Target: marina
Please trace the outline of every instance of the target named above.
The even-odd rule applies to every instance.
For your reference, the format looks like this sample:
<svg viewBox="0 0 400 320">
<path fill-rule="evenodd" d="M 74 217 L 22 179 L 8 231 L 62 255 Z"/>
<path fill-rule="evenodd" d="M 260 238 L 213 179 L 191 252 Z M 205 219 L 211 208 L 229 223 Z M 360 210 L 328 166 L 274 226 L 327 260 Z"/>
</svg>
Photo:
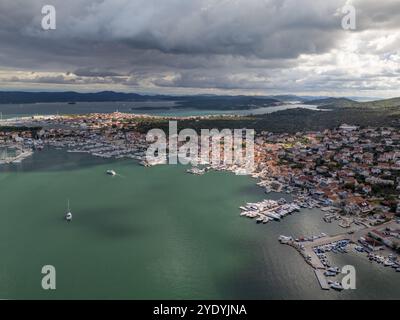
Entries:
<svg viewBox="0 0 400 320">
<path fill-rule="evenodd" d="M 248 203 L 244 206 L 240 206 L 241 211 L 240 216 L 251 218 L 256 218 L 257 223 L 267 223 L 270 221 L 279 221 L 286 216 L 296 212 L 300 212 L 300 207 L 293 203 L 289 203 L 283 198 L 276 201 L 267 199 L 257 203 Z"/>
<path fill-rule="evenodd" d="M 397 254 L 388 252 L 386 257 L 372 253 L 370 248 L 363 246 L 363 236 L 374 230 L 374 227 L 360 229 L 356 231 L 330 236 L 324 234 L 307 238 L 298 238 L 294 239 L 290 236 L 285 236 L 281 235 L 278 239 L 280 243 L 289 245 L 298 251 L 307 263 L 312 267 L 323 290 L 328 290 L 329 286 L 333 289 L 340 291 L 343 289 L 337 281 L 327 281 L 327 277 L 335 277 L 341 272 L 338 267 L 332 266 L 326 254 L 331 253 L 336 254 L 340 253 L 347 254 L 350 250 L 350 245 L 358 253 L 367 253 L 366 257 L 371 261 L 374 261 L 384 266 L 393 268 L 396 272 L 400 266 L 400 260 Z M 388 228 L 395 226 L 396 222 L 389 222 L 382 226 Z"/>
</svg>

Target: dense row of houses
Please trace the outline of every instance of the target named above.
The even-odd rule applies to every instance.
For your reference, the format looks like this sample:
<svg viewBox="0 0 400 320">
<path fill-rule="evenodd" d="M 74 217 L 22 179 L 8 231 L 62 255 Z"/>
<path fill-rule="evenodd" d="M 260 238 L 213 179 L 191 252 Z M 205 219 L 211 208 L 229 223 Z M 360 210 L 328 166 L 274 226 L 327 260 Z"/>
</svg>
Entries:
<svg viewBox="0 0 400 320">
<path fill-rule="evenodd" d="M 362 129 L 352 126 L 344 125 L 339 128 L 320 132 L 313 132 L 290 134 L 275 134 L 268 132 L 264 132 L 256 140 L 258 170 L 265 173 L 264 177 L 278 179 L 290 186 L 307 190 L 311 196 L 321 201 L 325 204 L 340 207 L 346 214 L 365 215 L 378 212 L 386 217 L 390 217 L 390 213 L 400 213 L 400 207 L 395 211 L 399 201 L 400 179 L 399 171 L 400 167 L 400 135 L 397 129 L 391 128 L 370 128 Z"/>
</svg>

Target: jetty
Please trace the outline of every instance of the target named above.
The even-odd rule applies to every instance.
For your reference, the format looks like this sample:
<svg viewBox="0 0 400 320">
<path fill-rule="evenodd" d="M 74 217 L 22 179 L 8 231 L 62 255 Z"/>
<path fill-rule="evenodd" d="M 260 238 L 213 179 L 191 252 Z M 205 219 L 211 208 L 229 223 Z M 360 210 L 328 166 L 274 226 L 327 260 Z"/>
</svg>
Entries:
<svg viewBox="0 0 400 320">
<path fill-rule="evenodd" d="M 7 152 L 6 151 L 6 155 L 0 156 L 0 164 L 7 164 L 14 163 L 18 163 L 29 157 L 33 154 L 33 151 L 31 150 L 20 150 L 20 153 L 12 156 L 7 154 Z"/>
<path fill-rule="evenodd" d="M 323 271 L 319 269 L 315 269 L 314 271 L 320 285 L 323 290 L 329 290 L 330 288 L 329 284 L 328 284 L 326 279 L 322 272 Z"/>
</svg>

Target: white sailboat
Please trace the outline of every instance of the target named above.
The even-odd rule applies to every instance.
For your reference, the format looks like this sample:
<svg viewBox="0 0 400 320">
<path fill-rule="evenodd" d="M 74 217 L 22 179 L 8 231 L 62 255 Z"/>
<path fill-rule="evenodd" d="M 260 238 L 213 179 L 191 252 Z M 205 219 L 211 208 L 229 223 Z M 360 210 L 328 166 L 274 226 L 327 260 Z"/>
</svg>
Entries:
<svg viewBox="0 0 400 320">
<path fill-rule="evenodd" d="M 69 222 L 73 221 L 72 220 L 72 214 L 70 210 L 70 203 L 68 199 L 67 210 L 67 212 L 65 216 L 65 220 Z"/>
</svg>

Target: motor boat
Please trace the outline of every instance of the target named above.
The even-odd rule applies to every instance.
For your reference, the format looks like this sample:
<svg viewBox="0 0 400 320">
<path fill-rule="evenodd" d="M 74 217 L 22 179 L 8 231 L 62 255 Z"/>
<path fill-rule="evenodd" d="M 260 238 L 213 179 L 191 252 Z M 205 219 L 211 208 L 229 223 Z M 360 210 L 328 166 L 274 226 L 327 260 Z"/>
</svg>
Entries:
<svg viewBox="0 0 400 320">
<path fill-rule="evenodd" d="M 334 282 L 332 281 L 327 282 L 330 284 L 330 287 L 336 290 L 340 291 L 344 289 L 342 285 L 337 281 Z"/>
</svg>

